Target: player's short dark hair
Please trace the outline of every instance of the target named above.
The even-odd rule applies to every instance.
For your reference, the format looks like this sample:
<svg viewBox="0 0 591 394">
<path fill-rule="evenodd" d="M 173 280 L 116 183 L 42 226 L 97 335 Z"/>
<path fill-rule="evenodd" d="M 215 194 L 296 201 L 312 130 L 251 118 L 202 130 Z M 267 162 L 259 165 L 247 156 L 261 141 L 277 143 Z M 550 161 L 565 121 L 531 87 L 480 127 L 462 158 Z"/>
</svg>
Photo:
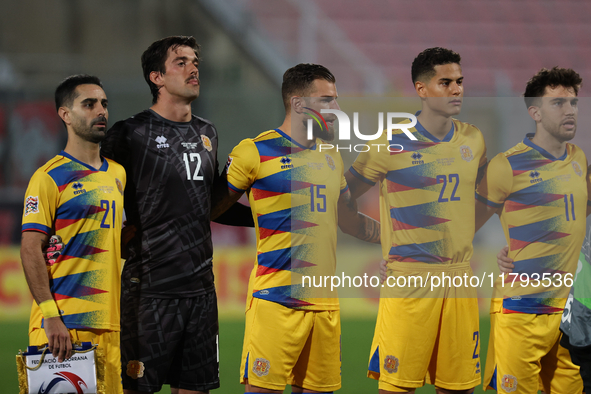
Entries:
<svg viewBox="0 0 591 394">
<path fill-rule="evenodd" d="M 547 87 L 554 88 L 560 86 L 574 89 L 575 95 L 578 95 L 578 91 L 582 83 L 582 79 L 579 74 L 572 69 L 560 68 L 556 66 L 549 70 L 545 68 L 543 68 L 527 82 L 524 94 L 524 99 L 525 103 L 528 108 L 533 105 L 538 98 L 543 96 Z"/>
<path fill-rule="evenodd" d="M 334 75 L 325 67 L 321 65 L 308 63 L 301 63 L 287 70 L 283 75 L 282 90 L 282 97 L 286 111 L 288 111 L 290 107 L 290 98 L 294 95 L 306 96 L 311 88 L 314 81 L 318 79 L 322 79 L 332 83 L 336 82 Z"/>
<path fill-rule="evenodd" d="M 411 68 L 412 84 L 419 80 L 430 80 L 436 73 L 435 66 L 457 63 L 459 66 L 461 61 L 461 56 L 457 53 L 449 49 L 438 47 L 432 47 L 424 50 L 414 59 Z"/>
<path fill-rule="evenodd" d="M 71 107 L 76 96 L 77 98 L 76 89 L 79 85 L 90 84 L 97 85 L 103 89 L 103 85 L 98 77 L 85 74 L 79 74 L 77 75 L 73 75 L 68 77 L 61 82 L 56 89 L 55 94 L 55 100 L 56 110 L 63 106 L 67 107 Z"/>
<path fill-rule="evenodd" d="M 200 47 L 195 38 L 191 36 L 171 36 L 159 40 L 151 44 L 146 51 L 144 51 L 141 57 L 142 66 L 144 77 L 150 88 L 151 93 L 153 97 L 152 103 L 155 104 L 157 102 L 159 94 L 159 88 L 150 79 L 150 73 L 154 71 L 164 74 L 166 73 L 165 64 L 169 49 L 175 50 L 177 48 L 181 46 L 187 46 L 193 49 L 198 59 L 200 55 Z"/>
</svg>

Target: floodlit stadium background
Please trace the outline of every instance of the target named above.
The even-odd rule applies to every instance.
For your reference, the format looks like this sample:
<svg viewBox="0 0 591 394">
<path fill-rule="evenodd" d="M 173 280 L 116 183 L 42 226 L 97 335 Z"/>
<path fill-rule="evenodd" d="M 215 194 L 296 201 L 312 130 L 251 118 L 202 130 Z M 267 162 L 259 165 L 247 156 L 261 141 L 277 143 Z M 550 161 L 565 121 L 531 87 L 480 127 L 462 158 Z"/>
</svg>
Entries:
<svg viewBox="0 0 591 394">
<path fill-rule="evenodd" d="M 240 140 L 278 126 L 284 115 L 280 93 L 281 76 L 288 67 L 301 62 L 323 63 L 335 74 L 341 98 L 414 97 L 409 68 L 414 57 L 425 48 L 436 46 L 448 47 L 462 54 L 465 91 L 471 110 L 458 117 L 476 124 L 485 134 L 489 159 L 515 144 L 534 128 L 532 122 L 513 123 L 507 115 L 524 116 L 525 107 L 520 97 L 527 80 L 542 67 L 573 67 L 585 80 L 580 96 L 589 96 L 591 77 L 591 1 L 506 0 L 413 0 L 139 0 L 94 2 L 67 0 L 0 0 L 0 36 L 0 385 L 3 393 L 17 393 L 14 355 L 27 346 L 27 322 L 31 299 L 22 274 L 18 249 L 24 190 L 33 171 L 65 147 L 65 132 L 53 108 L 53 90 L 64 77 L 76 73 L 96 74 L 103 80 L 110 104 L 110 125 L 150 106 L 151 97 L 141 72 L 140 55 L 151 42 L 168 35 L 194 35 L 202 45 L 201 96 L 194 104 L 194 113 L 215 122 L 220 136 L 219 156 L 222 167 L 229 152 Z M 253 230 L 225 227 L 214 224 L 215 266 L 220 313 L 221 387 L 216 393 L 235 393 L 243 390 L 237 382 L 244 322 L 243 315 L 246 285 L 255 254 Z M 376 298 L 342 300 L 343 393 L 375 392 L 378 384 L 364 377 L 377 309 Z M 494 218 L 475 236 L 474 270 L 492 272 L 495 268 L 494 255 L 505 243 L 498 219 Z M 379 247 L 365 245 L 340 234 L 339 264 L 359 265 L 360 272 L 375 273 L 380 257 Z M 588 100 L 582 100 L 578 133 L 575 142 L 591 155 L 589 132 Z M 481 299 L 481 363 L 485 361 L 488 338 L 488 300 Z M 360 203 L 361 210 L 377 217 L 377 187 Z M 347 169 L 355 155 L 343 154 Z"/>
</svg>

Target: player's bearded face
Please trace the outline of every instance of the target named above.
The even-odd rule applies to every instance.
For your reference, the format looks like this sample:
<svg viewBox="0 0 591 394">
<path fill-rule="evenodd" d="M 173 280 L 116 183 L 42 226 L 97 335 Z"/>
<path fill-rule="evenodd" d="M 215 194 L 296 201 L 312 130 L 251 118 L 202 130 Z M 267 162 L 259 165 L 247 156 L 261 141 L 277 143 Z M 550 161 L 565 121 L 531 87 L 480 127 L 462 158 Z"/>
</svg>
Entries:
<svg viewBox="0 0 591 394">
<path fill-rule="evenodd" d="M 423 84 L 420 94 L 429 109 L 444 116 L 452 116 L 460 114 L 464 92 L 463 85 L 463 77 L 460 65 L 456 63 L 450 63 L 452 64 L 440 65 L 435 66 L 435 74 L 428 82 Z"/>
<path fill-rule="evenodd" d="M 182 98 L 188 101 L 192 101 L 198 97 L 200 92 L 200 85 L 198 65 L 198 59 L 193 49 L 187 46 L 181 46 L 173 50 L 169 49 L 168 56 L 165 62 L 165 68 L 166 72 L 162 75 L 163 86 L 161 90 L 165 90 L 169 95 Z"/>
<path fill-rule="evenodd" d="M 574 137 L 576 133 L 578 110 L 578 99 L 575 94 L 574 89 L 559 86 L 554 88 L 547 87 L 544 95 L 542 98 L 542 103 L 540 109 L 541 123 L 546 132 L 562 143 L 570 140 Z"/>
<path fill-rule="evenodd" d="M 105 138 L 107 130 L 108 115 L 106 94 L 98 85 L 80 85 L 77 89 L 78 94 L 70 110 L 70 125 L 75 134 L 83 140 L 94 143 L 99 143 Z"/>
<path fill-rule="evenodd" d="M 335 84 L 322 79 L 316 79 L 313 83 L 313 87 L 309 97 L 305 98 L 306 106 L 319 113 L 323 109 L 333 109 L 340 110 L 337 100 L 337 92 Z M 319 138 L 325 141 L 332 141 L 335 136 L 335 124 L 337 119 L 336 115 L 325 113 L 319 121 L 320 124 L 316 121 L 319 117 L 315 114 L 316 119 L 306 114 L 303 120 L 306 128 L 308 124 L 308 119 L 312 120 L 312 128 L 314 137 Z"/>
</svg>

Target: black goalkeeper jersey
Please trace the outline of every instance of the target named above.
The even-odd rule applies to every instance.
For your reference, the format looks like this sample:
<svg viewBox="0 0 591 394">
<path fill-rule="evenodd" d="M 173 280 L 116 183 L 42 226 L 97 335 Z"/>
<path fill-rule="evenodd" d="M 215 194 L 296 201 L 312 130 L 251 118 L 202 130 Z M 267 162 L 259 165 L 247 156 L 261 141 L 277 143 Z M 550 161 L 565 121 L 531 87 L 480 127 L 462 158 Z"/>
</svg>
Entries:
<svg viewBox="0 0 591 394">
<path fill-rule="evenodd" d="M 128 223 L 137 226 L 138 232 L 129 246 L 130 254 L 122 272 L 122 291 L 139 291 L 142 296 L 155 297 L 191 297 L 204 294 L 214 289 L 214 278 L 212 268 L 212 257 L 213 251 L 210 227 L 210 215 L 212 186 L 218 175 L 217 152 L 218 140 L 217 131 L 211 122 L 193 115 L 191 122 L 175 122 L 165 119 L 151 110 L 146 110 L 126 120 L 118 122 L 111 128 L 101 146 L 101 154 L 123 165 L 127 173 L 124 204 Z"/>
</svg>

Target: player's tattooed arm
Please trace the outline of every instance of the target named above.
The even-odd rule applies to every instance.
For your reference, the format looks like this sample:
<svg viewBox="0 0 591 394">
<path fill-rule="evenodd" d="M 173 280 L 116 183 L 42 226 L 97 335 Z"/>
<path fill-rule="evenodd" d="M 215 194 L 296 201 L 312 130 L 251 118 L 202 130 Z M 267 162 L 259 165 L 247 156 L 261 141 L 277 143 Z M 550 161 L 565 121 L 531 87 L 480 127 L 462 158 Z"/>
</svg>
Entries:
<svg viewBox="0 0 591 394">
<path fill-rule="evenodd" d="M 66 327 L 62 321 L 56 304 L 50 289 L 50 279 L 46 261 L 47 255 L 44 256 L 43 249 L 48 245 L 49 235 L 35 231 L 26 231 L 22 233 L 21 246 L 21 258 L 26 280 L 33 297 L 41 309 L 44 317 L 44 328 L 47 336 L 49 349 L 58 360 L 60 362 L 72 356 L 72 345 L 69 333 Z"/>
<path fill-rule="evenodd" d="M 355 199 L 353 199 L 349 190 L 340 195 L 338 203 L 338 216 L 339 226 L 343 232 L 364 241 L 374 243 L 380 243 L 380 223 L 373 219 L 362 213 L 358 212 L 357 203 Z"/>
</svg>

